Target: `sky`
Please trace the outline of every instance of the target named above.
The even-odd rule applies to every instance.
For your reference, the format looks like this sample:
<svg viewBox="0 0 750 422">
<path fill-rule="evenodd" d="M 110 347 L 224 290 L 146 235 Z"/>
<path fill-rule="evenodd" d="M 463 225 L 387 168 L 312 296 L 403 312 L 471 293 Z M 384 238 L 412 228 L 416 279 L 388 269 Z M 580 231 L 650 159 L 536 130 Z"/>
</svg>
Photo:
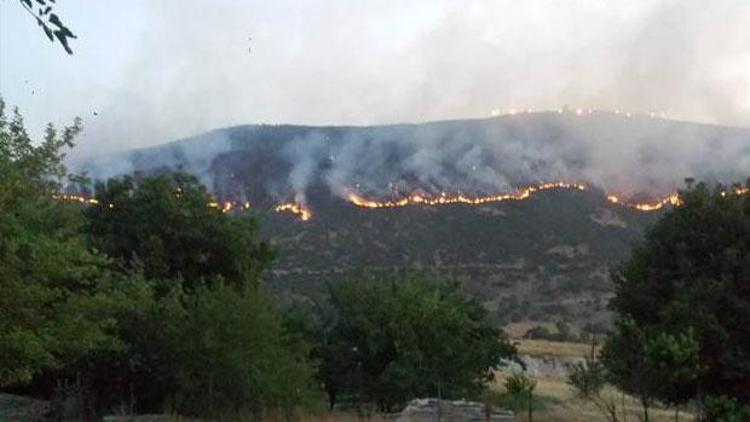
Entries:
<svg viewBox="0 0 750 422">
<path fill-rule="evenodd" d="M 85 120 L 79 151 L 91 153 L 159 144 L 215 128 L 238 124 L 273 123 L 363 125 L 478 117 L 515 109 L 555 109 L 564 105 L 643 112 L 658 111 L 677 119 L 750 127 L 750 1 L 742 0 L 542 0 L 448 1 L 276 0 L 272 1 L 180 0 L 58 0 L 58 13 L 79 39 L 71 41 L 74 55 L 68 56 L 59 45 L 51 44 L 16 0 L 0 0 L 0 93 L 9 105 L 19 107 L 33 133 L 40 133 L 47 121 L 62 126 L 78 115 Z"/>
</svg>

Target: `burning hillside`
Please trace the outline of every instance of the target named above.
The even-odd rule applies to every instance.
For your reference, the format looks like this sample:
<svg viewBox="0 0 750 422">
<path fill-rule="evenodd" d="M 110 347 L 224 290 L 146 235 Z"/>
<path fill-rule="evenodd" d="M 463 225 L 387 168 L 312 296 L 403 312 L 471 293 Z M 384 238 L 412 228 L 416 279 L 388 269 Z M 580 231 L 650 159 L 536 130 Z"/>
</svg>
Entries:
<svg viewBox="0 0 750 422">
<path fill-rule="evenodd" d="M 510 114 L 488 119 L 370 127 L 242 126 L 215 131 L 162 146 L 83 161 L 79 168 L 100 179 L 133 172 L 188 171 L 199 176 L 217 196 L 216 206 L 228 211 L 245 209 L 251 201 L 255 208 L 289 212 L 307 221 L 334 199 L 359 207 L 378 209 L 411 206 L 477 205 L 528 198 L 539 190 L 597 188 L 613 203 L 642 211 L 655 211 L 677 200 L 674 194 L 686 176 L 708 181 L 730 182 L 745 179 L 750 168 L 750 134 L 748 130 L 685 123 L 625 113 L 560 109 L 552 112 Z"/>
</svg>

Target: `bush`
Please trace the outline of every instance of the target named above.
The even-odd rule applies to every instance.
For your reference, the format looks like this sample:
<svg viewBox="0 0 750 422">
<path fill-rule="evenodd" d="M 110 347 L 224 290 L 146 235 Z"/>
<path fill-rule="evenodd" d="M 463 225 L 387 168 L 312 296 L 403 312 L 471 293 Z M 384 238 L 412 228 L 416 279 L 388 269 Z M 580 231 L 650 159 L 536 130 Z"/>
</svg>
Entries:
<svg viewBox="0 0 750 422">
<path fill-rule="evenodd" d="M 585 358 L 584 362 L 578 362 L 570 365 L 570 374 L 568 375 L 567 382 L 576 392 L 581 397 L 590 399 L 596 396 L 604 386 L 606 382 L 606 371 L 602 363 L 596 358 L 594 345 L 592 344 L 591 354 Z"/>
<path fill-rule="evenodd" d="M 745 422 L 750 421 L 750 406 L 744 406 L 740 404 L 734 399 L 724 396 L 709 396 L 704 399 L 704 405 L 706 420 L 718 422 Z"/>
<path fill-rule="evenodd" d="M 517 412 L 527 409 L 529 416 L 530 421 L 534 407 L 533 398 L 533 392 L 537 384 L 536 380 L 520 372 L 516 372 L 506 378 L 504 384 L 507 392 L 506 403 L 512 409 Z"/>
<path fill-rule="evenodd" d="M 556 323 L 556 328 L 557 332 L 553 332 L 543 326 L 535 326 L 528 330 L 526 332 L 522 337 L 528 339 L 567 342 L 577 341 L 578 339 L 572 332 L 569 324 L 565 322 L 560 321 Z"/>
<path fill-rule="evenodd" d="M 536 386 L 537 381 L 530 377 L 520 372 L 517 372 L 512 374 L 505 379 L 504 385 L 508 394 L 515 395 L 527 395 L 532 393 Z"/>
<path fill-rule="evenodd" d="M 552 338 L 553 334 L 549 329 L 543 326 L 535 326 L 526 331 L 526 332 L 523 336 L 524 339 L 531 339 L 535 340 L 540 339 L 548 340 Z"/>
</svg>

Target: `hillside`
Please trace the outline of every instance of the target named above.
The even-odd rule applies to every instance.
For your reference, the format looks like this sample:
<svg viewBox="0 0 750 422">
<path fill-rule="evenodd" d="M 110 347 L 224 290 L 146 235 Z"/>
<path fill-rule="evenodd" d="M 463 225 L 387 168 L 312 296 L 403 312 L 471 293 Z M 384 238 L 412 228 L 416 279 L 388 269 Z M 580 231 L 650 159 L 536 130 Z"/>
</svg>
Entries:
<svg viewBox="0 0 750 422">
<path fill-rule="evenodd" d="M 487 304 L 488 309 L 499 310 L 506 317 L 537 320 L 565 315 L 577 320 L 600 316 L 609 292 L 608 267 L 625 257 L 640 237 L 645 227 L 656 219 L 658 214 L 640 212 L 610 204 L 597 192 L 550 191 L 525 201 L 486 205 L 479 207 L 457 205 L 442 207 L 416 207 L 388 210 L 361 210 L 344 203 L 332 204 L 312 220 L 304 223 L 287 214 L 271 214 L 264 218 L 264 234 L 280 247 L 280 253 L 269 281 L 275 289 L 297 294 L 314 296 L 324 282 L 360 268 L 390 272 L 405 269 L 433 271 L 453 275 L 464 283 L 465 289 Z"/>
<path fill-rule="evenodd" d="M 405 270 L 435 271 L 453 276 L 502 320 L 548 320 L 564 316 L 585 323 L 606 317 L 605 304 L 609 294 L 608 269 L 622 259 L 660 212 L 646 213 L 608 202 L 605 194 L 622 193 L 628 199 L 653 201 L 674 190 L 686 175 L 705 180 L 737 180 L 750 165 L 750 135 L 747 130 L 596 112 L 586 115 L 548 112 L 486 119 L 368 127 L 327 127 L 250 125 L 223 129 L 161 146 L 91 159 L 81 167 L 100 179 L 134 171 L 151 172 L 181 169 L 196 173 L 220 200 L 251 201 L 253 211 L 263 216 L 263 234 L 281 249 L 267 281 L 283 297 L 316 297 L 325 282 L 361 268 L 386 272 Z M 361 209 L 348 202 L 345 194 L 353 192 L 371 198 L 392 199 L 416 191 L 431 197 L 442 192 L 464 192 L 471 196 L 511 192 L 517 187 L 549 180 L 581 182 L 590 187 L 584 191 L 557 188 L 540 192 L 527 199 L 471 206 L 462 204 L 438 206 L 417 205 L 390 209 Z M 311 221 L 301 222 L 292 214 L 271 212 L 273 205 L 291 200 L 302 202 L 314 213 Z M 615 150 L 613 155 L 601 156 L 602 148 Z M 635 144 L 631 149 L 614 147 Z"/>
</svg>

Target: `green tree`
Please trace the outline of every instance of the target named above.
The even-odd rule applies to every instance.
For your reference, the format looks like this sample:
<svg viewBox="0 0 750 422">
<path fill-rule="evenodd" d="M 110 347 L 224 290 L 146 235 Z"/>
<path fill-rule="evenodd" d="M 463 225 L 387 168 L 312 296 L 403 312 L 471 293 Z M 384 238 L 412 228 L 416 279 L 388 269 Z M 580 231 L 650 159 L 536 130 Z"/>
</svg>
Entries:
<svg viewBox="0 0 750 422">
<path fill-rule="evenodd" d="M 29 137 L 20 114 L 15 109 L 11 120 L 6 119 L 4 102 L 0 98 L 0 386 L 28 382 L 42 371 L 59 367 L 94 349 L 114 346 L 114 339 L 106 333 L 112 321 L 79 311 L 95 303 L 96 280 L 107 263 L 106 258 L 88 251 L 76 232 L 81 222 L 79 213 L 70 206 L 54 200 L 67 173 L 62 163 L 65 148 L 72 146 L 74 138 L 81 130 L 80 121 L 58 133 L 51 125 L 47 127 L 44 140 L 36 146 Z"/>
<path fill-rule="evenodd" d="M 95 185 L 95 195 L 98 205 L 87 209 L 84 231 L 92 247 L 116 259 L 126 268 L 141 268 L 147 277 L 153 279 L 183 279 L 186 287 L 191 288 L 202 280 L 211 280 L 218 276 L 236 287 L 255 285 L 261 272 L 272 261 L 273 253 L 268 244 L 257 240 L 257 220 L 248 216 L 229 216 L 211 204 L 212 198 L 194 176 L 180 173 L 136 179 L 128 176 Z"/>
<path fill-rule="evenodd" d="M 258 414 L 269 409 L 281 409 L 289 416 L 296 408 L 314 406 L 321 397 L 313 381 L 314 372 L 308 358 L 310 347 L 286 331 L 281 316 L 259 290 L 251 289 L 242 291 L 217 283 L 210 287 L 200 286 L 188 300 L 185 318 L 169 333 L 179 363 L 175 407 L 183 414 L 214 416 L 230 416 L 247 412 Z"/>
<path fill-rule="evenodd" d="M 575 391 L 577 395 L 583 398 L 592 399 L 596 398 L 606 383 L 606 370 L 600 359 L 597 358 L 596 349 L 596 344 L 592 342 L 590 354 L 584 358 L 584 362 L 577 362 L 570 365 L 570 372 L 566 381 Z"/>
<path fill-rule="evenodd" d="M 698 344 L 694 337 L 692 329 L 688 328 L 686 332 L 674 334 L 642 329 L 630 318 L 622 317 L 616 322 L 614 331 L 608 338 L 600 356 L 606 368 L 610 382 L 628 393 L 635 395 L 641 403 L 643 410 L 643 420 L 649 421 L 649 410 L 656 399 L 673 404 L 682 404 L 695 393 L 692 386 L 702 372 L 698 354 Z"/>
<path fill-rule="evenodd" d="M 66 415 L 61 406 L 53 416 L 92 419 L 114 411 L 155 412 L 170 406 L 196 414 L 292 409 L 314 403 L 317 392 L 311 382 L 313 369 L 306 344 L 287 332 L 279 312 L 273 309 L 258 286 L 258 275 L 273 255 L 266 244 L 255 240 L 255 220 L 229 217 L 207 206 L 209 197 L 191 176 L 180 175 L 146 178 L 137 183 L 128 178 L 99 186 L 100 206 L 83 206 L 59 200 L 67 174 L 63 163 L 64 153 L 80 130 L 79 121 L 59 133 L 50 125 L 43 141 L 37 145 L 29 138 L 18 111 L 7 121 L 0 99 L 0 387 L 48 397 L 59 381 L 74 380 L 78 407 Z M 114 259 L 102 254 L 106 250 Z"/>
<path fill-rule="evenodd" d="M 664 215 L 660 221 L 647 232 L 644 243 L 633 251 L 632 258 L 612 274 L 617 293 L 610 304 L 623 320 L 606 347 L 610 371 L 623 374 L 623 381 L 640 371 L 669 366 L 669 360 L 690 362 L 691 374 L 675 372 L 672 376 L 659 379 L 664 384 L 672 384 L 668 390 L 654 390 L 663 401 L 679 402 L 705 394 L 730 396 L 742 403 L 750 403 L 750 367 L 747 363 L 750 352 L 750 212 L 750 195 L 744 194 L 741 186 L 709 188 L 702 183 L 680 193 L 682 203 Z M 693 341 L 696 343 L 697 362 L 692 362 Z M 621 366 L 618 361 L 632 359 L 632 365 Z M 666 339 L 667 333 L 677 333 L 670 339 Z M 648 341 L 653 350 L 649 351 L 646 346 Z M 660 348 L 665 355 L 654 352 Z"/>
<path fill-rule="evenodd" d="M 515 351 L 502 332 L 491 327 L 486 318 L 486 311 L 478 303 L 463 296 L 454 282 L 430 281 L 417 277 L 409 277 L 381 280 L 363 276 L 330 286 L 330 301 L 332 316 L 320 336 L 322 343 L 317 349 L 321 361 L 320 376 L 333 406 L 337 396 L 349 396 L 360 402 L 375 403 L 381 410 L 392 411 L 415 397 L 439 397 L 446 398 L 479 397 L 487 382 L 495 376 L 493 372 L 501 363 L 501 359 L 513 356 Z"/>
<path fill-rule="evenodd" d="M 184 302 L 186 298 L 178 284 L 168 291 L 159 292 L 161 283 L 146 279 L 139 271 L 122 273 L 110 271 L 99 278 L 97 292 L 98 308 L 90 311 L 112 321 L 110 331 L 117 340 L 119 347 L 94 350 L 72 363 L 40 380 L 41 385 L 51 378 L 80 379 L 86 389 L 85 396 L 91 417 L 126 412 L 131 414 L 161 412 L 174 397 L 177 372 L 180 364 L 176 346 L 166 335 L 186 317 Z"/>
</svg>

